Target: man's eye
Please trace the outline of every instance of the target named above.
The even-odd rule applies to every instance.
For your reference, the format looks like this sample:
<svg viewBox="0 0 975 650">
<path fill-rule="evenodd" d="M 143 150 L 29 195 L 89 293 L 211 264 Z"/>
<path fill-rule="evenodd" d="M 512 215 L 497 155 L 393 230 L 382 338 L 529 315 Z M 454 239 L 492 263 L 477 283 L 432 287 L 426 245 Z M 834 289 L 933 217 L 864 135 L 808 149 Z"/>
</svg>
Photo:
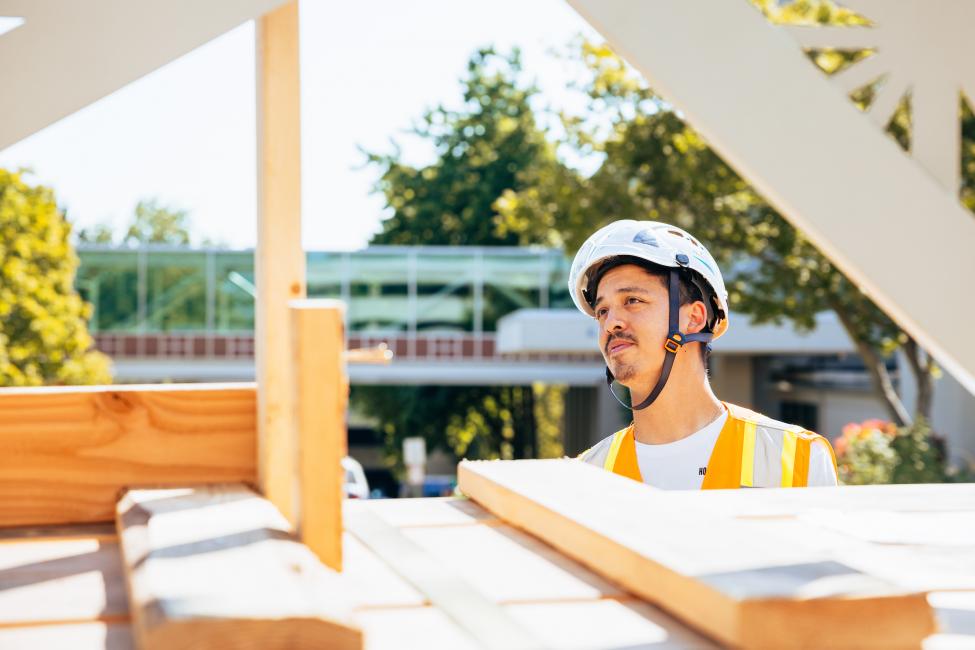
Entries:
<svg viewBox="0 0 975 650">
<path fill-rule="evenodd" d="M 604 317 L 608 310 L 605 308 L 601 308 L 596 311 L 596 315 L 598 319 Z"/>
<path fill-rule="evenodd" d="M 641 302 L 639 298 L 633 297 L 628 297 L 626 301 L 628 305 L 629 304 L 640 302 Z"/>
</svg>

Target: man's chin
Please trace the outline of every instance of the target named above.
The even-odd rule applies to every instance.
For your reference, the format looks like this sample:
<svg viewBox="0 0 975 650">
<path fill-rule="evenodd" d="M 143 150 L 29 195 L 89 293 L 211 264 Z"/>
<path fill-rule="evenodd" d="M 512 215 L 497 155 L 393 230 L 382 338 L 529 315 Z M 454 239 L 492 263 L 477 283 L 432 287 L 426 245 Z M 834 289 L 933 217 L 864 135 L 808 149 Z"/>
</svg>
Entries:
<svg viewBox="0 0 975 650">
<path fill-rule="evenodd" d="M 628 383 L 635 377 L 636 373 L 635 369 L 631 366 L 623 364 L 610 364 L 609 367 L 612 374 L 616 381 L 621 384 L 628 387 Z"/>
</svg>

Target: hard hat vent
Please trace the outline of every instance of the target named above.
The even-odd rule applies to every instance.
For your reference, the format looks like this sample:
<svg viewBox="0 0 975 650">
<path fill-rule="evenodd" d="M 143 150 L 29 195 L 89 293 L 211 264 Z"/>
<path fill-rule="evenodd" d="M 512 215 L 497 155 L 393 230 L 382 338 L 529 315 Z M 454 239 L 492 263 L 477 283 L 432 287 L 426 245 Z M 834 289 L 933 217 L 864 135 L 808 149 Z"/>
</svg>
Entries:
<svg viewBox="0 0 975 650">
<path fill-rule="evenodd" d="M 648 230 L 642 230 L 636 234 L 633 240 L 634 243 L 640 243 L 656 247 L 660 246 L 655 236 Z"/>
</svg>

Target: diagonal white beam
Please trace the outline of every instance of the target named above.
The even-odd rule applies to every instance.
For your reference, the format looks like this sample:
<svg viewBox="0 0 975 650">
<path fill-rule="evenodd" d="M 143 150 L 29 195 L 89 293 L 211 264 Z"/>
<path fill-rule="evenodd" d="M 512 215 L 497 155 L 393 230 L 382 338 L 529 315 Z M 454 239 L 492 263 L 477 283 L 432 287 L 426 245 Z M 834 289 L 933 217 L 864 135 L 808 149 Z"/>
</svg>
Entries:
<svg viewBox="0 0 975 650">
<path fill-rule="evenodd" d="M 4 100 L 0 109 L 0 150 L 5 148 L 111 93 L 233 28 L 282 4 L 283 0 L 102 0 L 0 0 L 0 15 L 24 17 L 26 24 L 0 37 L 0 85 Z"/>
<path fill-rule="evenodd" d="M 885 128 L 893 116 L 908 89 L 908 85 L 902 74 L 895 69 L 889 72 L 877 91 L 867 111 L 872 120 L 881 128 Z"/>
<path fill-rule="evenodd" d="M 838 26 L 800 25 L 784 25 L 780 27 L 791 34 L 803 47 L 813 49 L 835 49 L 850 50 L 875 49 L 878 44 L 878 35 L 871 27 L 855 26 L 844 27 Z"/>
<path fill-rule="evenodd" d="M 745 0 L 568 0 L 666 99 L 678 107 L 713 147 L 882 308 L 937 358 L 970 391 L 975 393 L 975 348 L 970 333 L 975 317 L 975 301 L 968 298 L 975 273 L 975 217 L 852 104 L 811 62 L 788 34 L 770 24 Z"/>
<path fill-rule="evenodd" d="M 833 82 L 847 94 L 874 81 L 883 74 L 889 71 L 886 60 L 882 53 L 878 52 L 833 74 L 831 78 Z"/>
</svg>

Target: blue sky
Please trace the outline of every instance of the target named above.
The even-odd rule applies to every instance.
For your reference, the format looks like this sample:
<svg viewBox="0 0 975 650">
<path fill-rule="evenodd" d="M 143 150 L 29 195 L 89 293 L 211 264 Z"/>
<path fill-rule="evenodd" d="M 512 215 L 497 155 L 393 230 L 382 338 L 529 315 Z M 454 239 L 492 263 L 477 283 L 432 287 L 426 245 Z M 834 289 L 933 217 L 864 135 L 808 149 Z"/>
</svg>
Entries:
<svg viewBox="0 0 975 650">
<path fill-rule="evenodd" d="M 360 0 L 353 3 L 301 2 L 304 248 L 341 251 L 363 247 L 379 226 L 383 200 L 369 193 L 376 171 L 362 168 L 363 158 L 357 146 L 386 152 L 395 138 L 409 163 L 421 164 L 432 159 L 429 148 L 404 133 L 425 108 L 441 103 L 456 104 L 467 58 L 477 46 L 522 47 L 524 67 L 543 89 L 542 101 L 558 107 L 578 105 L 579 99 L 565 89 L 577 69 L 550 53 L 563 50 L 576 34 L 596 35 L 563 0 L 414 0 L 408 3 L 389 0 Z M 254 24 L 246 24 L 35 135 L 0 152 L 0 167 L 31 167 L 34 181 L 52 186 L 71 220 L 81 226 L 107 221 L 121 231 L 139 199 L 152 197 L 190 212 L 195 243 L 207 238 L 234 247 L 251 247 L 255 244 Z"/>
</svg>

